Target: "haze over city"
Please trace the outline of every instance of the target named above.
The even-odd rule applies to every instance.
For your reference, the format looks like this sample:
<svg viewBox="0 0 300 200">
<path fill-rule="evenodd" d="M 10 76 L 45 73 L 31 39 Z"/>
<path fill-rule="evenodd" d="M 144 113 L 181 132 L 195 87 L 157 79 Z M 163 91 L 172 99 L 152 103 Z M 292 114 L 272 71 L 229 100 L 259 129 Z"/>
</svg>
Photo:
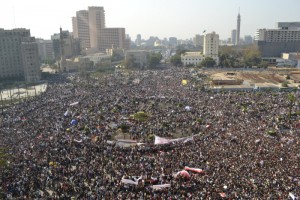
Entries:
<svg viewBox="0 0 300 200">
<path fill-rule="evenodd" d="M 215 31 L 219 34 L 221 39 L 227 39 L 230 35 L 230 31 L 236 28 L 236 18 L 240 7 L 241 21 L 241 36 L 248 35 L 254 35 L 256 30 L 260 28 L 275 28 L 276 22 L 283 21 L 298 21 L 299 17 L 298 12 L 300 5 L 297 0 L 291 0 L 281 1 L 277 0 L 267 1 L 252 0 L 254 1 L 242 0 L 223 1 L 215 0 L 208 1 L 198 0 L 166 0 L 162 1 L 156 0 L 149 1 L 143 0 L 104 0 L 98 1 L 94 0 L 78 1 L 61 1 L 57 0 L 49 1 L 45 1 L 29 0 L 25 1 L 19 0 L 13 0 L 5 3 L 0 9 L 0 23 L 2 28 L 9 29 L 23 27 L 31 30 L 31 35 L 37 37 L 49 39 L 52 34 L 58 32 L 60 25 L 65 30 L 72 31 L 72 26 L 71 17 L 75 15 L 76 11 L 85 9 L 89 6 L 101 6 L 105 8 L 106 22 L 106 26 L 113 27 L 126 27 L 126 31 L 134 40 L 137 34 L 141 34 L 143 39 L 152 36 L 157 36 L 161 38 L 174 36 L 183 39 L 191 38 L 196 34 L 201 34 L 205 30 L 208 32 Z"/>
</svg>

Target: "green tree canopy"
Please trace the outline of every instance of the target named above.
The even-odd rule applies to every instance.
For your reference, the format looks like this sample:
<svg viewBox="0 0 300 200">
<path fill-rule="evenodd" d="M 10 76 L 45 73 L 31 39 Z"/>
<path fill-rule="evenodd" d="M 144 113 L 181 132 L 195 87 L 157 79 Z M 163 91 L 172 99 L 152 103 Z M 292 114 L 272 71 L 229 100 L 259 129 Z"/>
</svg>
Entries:
<svg viewBox="0 0 300 200">
<path fill-rule="evenodd" d="M 214 59 L 210 57 L 207 57 L 203 60 L 202 61 L 200 64 L 200 67 L 212 67 L 216 65 L 216 63 Z"/>
<path fill-rule="evenodd" d="M 173 56 L 172 56 L 170 60 L 171 63 L 176 66 L 181 66 L 182 64 L 181 60 L 181 56 L 177 54 Z"/>
<path fill-rule="evenodd" d="M 157 53 L 151 53 L 148 55 L 148 59 L 146 60 L 148 60 L 148 64 L 150 68 L 154 68 L 158 65 L 159 65 L 160 62 L 162 58 L 162 54 L 159 52 Z"/>
<path fill-rule="evenodd" d="M 246 49 L 245 49 L 243 58 L 244 60 L 244 64 L 247 66 L 258 66 L 261 62 L 261 54 L 257 47 L 253 45 L 254 46 L 251 46 Z"/>
</svg>

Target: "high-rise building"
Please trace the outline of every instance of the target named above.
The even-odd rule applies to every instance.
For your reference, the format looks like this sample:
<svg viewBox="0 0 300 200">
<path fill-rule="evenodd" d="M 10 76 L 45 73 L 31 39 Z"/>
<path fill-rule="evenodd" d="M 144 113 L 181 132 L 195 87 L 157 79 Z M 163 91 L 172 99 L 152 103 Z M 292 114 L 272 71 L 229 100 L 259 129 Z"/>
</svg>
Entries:
<svg viewBox="0 0 300 200">
<path fill-rule="evenodd" d="M 125 32 L 125 28 L 104 28 L 106 29 L 101 29 L 100 32 L 101 37 L 100 38 L 100 45 L 99 50 L 105 53 L 106 49 L 116 48 L 120 48 L 127 49 L 125 40 L 126 40 Z"/>
<path fill-rule="evenodd" d="M 141 34 L 137 34 L 136 42 L 134 43 L 138 46 L 141 46 Z"/>
<path fill-rule="evenodd" d="M 89 19 L 89 14 L 87 10 L 81 10 L 76 12 L 76 19 L 73 18 L 72 21 L 76 24 L 73 24 L 73 29 L 76 34 L 74 35 L 78 36 L 78 37 L 80 41 L 80 45 L 82 49 L 90 48 L 90 38 Z"/>
<path fill-rule="evenodd" d="M 51 40 L 37 39 L 36 40 L 36 41 L 38 45 L 38 49 L 39 57 L 41 61 L 46 61 L 53 60 L 55 58 L 54 55 L 53 42 Z"/>
<path fill-rule="evenodd" d="M 40 80 L 41 76 L 40 66 L 40 62 L 38 54 L 38 46 L 35 40 L 35 38 L 30 36 L 30 30 L 21 28 L 17 29 L 8 30 L 0 29 L 0 79 L 9 79 L 14 78 L 27 81 L 28 82 L 34 82 Z"/>
<path fill-rule="evenodd" d="M 236 45 L 237 32 L 235 28 L 234 30 L 231 31 L 231 41 L 233 45 Z"/>
<path fill-rule="evenodd" d="M 280 57 L 282 53 L 287 52 L 296 52 L 300 51 L 300 22 L 278 22 L 278 26 L 277 29 L 261 29 L 257 30 L 255 38 L 255 42 L 261 52 L 262 56 L 265 57 Z"/>
<path fill-rule="evenodd" d="M 240 13 L 238 13 L 237 22 L 236 37 L 236 45 L 239 45 L 240 43 L 240 32 L 241 22 L 241 18 Z"/>
<path fill-rule="evenodd" d="M 100 44 L 100 31 L 105 28 L 105 12 L 103 7 L 88 7 L 88 19 L 89 25 L 90 43 L 90 48 L 99 48 Z"/>
<path fill-rule="evenodd" d="M 126 45 L 128 42 L 125 37 L 125 28 L 118 29 L 120 28 L 106 28 L 105 23 L 105 12 L 103 7 L 88 7 L 88 10 L 83 10 L 75 12 L 77 16 L 72 18 L 74 37 L 79 38 L 82 50 L 87 53 L 87 49 L 95 51 L 100 51 L 105 52 L 107 48 L 112 48 L 113 44 L 117 48 L 126 48 L 130 45 Z"/>
<path fill-rule="evenodd" d="M 205 57 L 209 57 L 213 58 L 216 62 L 218 65 L 219 61 L 218 53 L 219 45 L 219 35 L 214 32 L 210 33 L 209 33 L 204 36 L 204 40 L 203 53 Z"/>
</svg>

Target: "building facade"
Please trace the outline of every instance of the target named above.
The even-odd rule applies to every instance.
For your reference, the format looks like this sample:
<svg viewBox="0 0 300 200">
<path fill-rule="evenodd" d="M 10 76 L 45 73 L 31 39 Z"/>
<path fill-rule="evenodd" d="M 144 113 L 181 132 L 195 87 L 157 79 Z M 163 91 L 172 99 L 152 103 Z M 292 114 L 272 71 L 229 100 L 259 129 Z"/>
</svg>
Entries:
<svg viewBox="0 0 300 200">
<path fill-rule="evenodd" d="M 184 66 L 193 65 L 193 66 L 197 66 L 202 62 L 204 58 L 203 54 L 200 53 L 202 52 L 187 52 L 183 54 L 181 54 L 181 62 L 182 62 Z"/>
<path fill-rule="evenodd" d="M 38 45 L 38 49 L 40 61 L 48 61 L 53 60 L 55 59 L 54 54 L 53 44 L 52 40 L 36 39 L 36 41 Z"/>
<path fill-rule="evenodd" d="M 61 42 L 61 38 L 60 33 L 57 33 L 51 36 L 51 38 L 53 46 L 54 56 L 56 60 L 59 60 L 61 57 L 61 44 L 63 47 L 62 53 L 63 52 L 65 58 L 69 58 L 74 57 L 78 55 L 80 55 L 80 43 L 79 39 L 75 39 L 72 34 L 68 31 L 62 31 L 62 45 Z"/>
<path fill-rule="evenodd" d="M 135 42 L 136 46 L 141 46 L 141 34 L 137 34 L 137 37 Z"/>
<path fill-rule="evenodd" d="M 88 10 L 82 10 L 76 12 L 76 17 L 72 18 L 74 37 L 79 39 L 82 52 L 86 54 L 89 49 L 93 49 L 93 53 L 95 51 L 100 52 L 104 52 L 107 48 L 111 49 L 114 44 L 115 47 L 128 49 L 130 45 L 127 45 L 128 40 L 126 40 L 125 33 L 125 28 L 106 28 L 105 21 L 105 11 L 103 7 L 88 7 Z"/>
<path fill-rule="evenodd" d="M 89 25 L 90 43 L 90 48 L 99 48 L 100 44 L 100 35 L 101 29 L 104 29 L 105 27 L 105 12 L 103 7 L 88 7 L 88 19 Z"/>
<path fill-rule="evenodd" d="M 106 52 L 106 49 L 116 48 L 129 49 L 127 48 L 126 48 L 126 44 L 125 40 L 126 40 L 125 32 L 125 28 L 106 28 L 100 30 L 100 43 L 99 50 L 102 52 Z"/>
<path fill-rule="evenodd" d="M 210 57 L 214 59 L 218 66 L 219 60 L 218 54 L 219 46 L 219 35 L 214 32 L 210 33 L 209 33 L 204 36 L 204 42 L 203 51 L 203 55 L 206 57 Z"/>
<path fill-rule="evenodd" d="M 73 24 L 73 30 L 76 34 L 73 35 L 76 36 L 78 37 L 80 41 L 80 45 L 82 49 L 90 48 L 90 38 L 89 19 L 89 14 L 87 10 L 81 10 L 76 12 L 76 18 L 72 18 L 72 21 L 76 24 Z"/>
<path fill-rule="evenodd" d="M 40 80 L 41 76 L 40 65 L 40 60 L 38 54 L 38 46 L 35 40 L 35 38 L 30 36 L 30 30 L 21 28 L 17 29 L 8 30 L 0 29 L 0 79 L 6 80 L 9 79 L 14 79 L 25 80 L 29 82 L 34 82 Z"/>
<path fill-rule="evenodd" d="M 261 29 L 257 30 L 255 38 L 255 42 L 261 52 L 263 57 L 280 57 L 283 52 L 295 52 L 300 51 L 300 22 L 278 22 L 278 26 L 277 29 Z"/>
<path fill-rule="evenodd" d="M 194 45 L 195 47 L 199 47 L 203 46 L 203 42 L 204 38 L 203 34 L 202 36 L 198 34 L 196 34 L 193 40 Z"/>
<path fill-rule="evenodd" d="M 236 41 L 237 33 L 236 29 L 235 29 L 231 31 L 231 41 L 233 45 L 236 45 Z"/>
</svg>

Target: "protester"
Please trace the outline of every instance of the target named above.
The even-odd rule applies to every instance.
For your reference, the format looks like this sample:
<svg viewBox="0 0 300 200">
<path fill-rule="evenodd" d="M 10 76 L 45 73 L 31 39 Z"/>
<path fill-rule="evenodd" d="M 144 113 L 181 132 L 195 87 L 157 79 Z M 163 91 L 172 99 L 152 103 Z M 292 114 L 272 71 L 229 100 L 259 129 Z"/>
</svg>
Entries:
<svg viewBox="0 0 300 200">
<path fill-rule="evenodd" d="M 223 199 L 283 199 L 300 198 L 300 130 L 296 126 L 300 119 L 299 115 L 293 115 L 292 120 L 288 120 L 290 102 L 286 92 L 265 91 L 261 92 L 240 92 L 236 91 L 218 92 L 199 90 L 204 84 L 203 79 L 196 80 L 186 68 L 170 68 L 165 70 L 121 73 L 88 80 L 76 75 L 56 75 L 50 79 L 46 92 L 9 108 L 4 111 L 0 121 L 0 146 L 8 150 L 9 166 L 1 172 L 1 187 L 6 199 Z M 132 139 L 144 144 L 128 148 L 118 146 L 111 142 L 123 123 L 128 126 L 128 134 Z M 154 136 L 171 139 L 184 138 L 189 139 L 169 140 L 166 144 L 154 145 Z M 149 115 L 147 120 L 136 120 L 129 116 L 141 111 Z M 299 107 L 298 101 L 291 110 L 297 111 Z M 299 92 L 293 93 L 299 100 Z M 182 80 L 187 80 L 186 84 L 182 85 Z"/>
</svg>

